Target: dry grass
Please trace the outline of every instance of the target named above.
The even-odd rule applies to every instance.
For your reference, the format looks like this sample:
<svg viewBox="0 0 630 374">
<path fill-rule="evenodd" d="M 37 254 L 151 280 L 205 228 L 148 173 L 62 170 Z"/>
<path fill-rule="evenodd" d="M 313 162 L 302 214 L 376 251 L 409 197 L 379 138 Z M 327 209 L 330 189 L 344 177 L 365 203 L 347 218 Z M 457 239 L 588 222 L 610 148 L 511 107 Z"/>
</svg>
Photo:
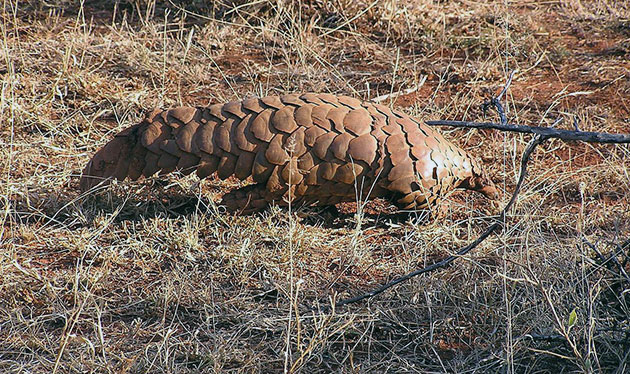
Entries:
<svg viewBox="0 0 630 374">
<path fill-rule="evenodd" d="M 418 91 L 398 97 L 391 105 L 428 119 L 481 119 L 478 104 L 504 82 L 508 69 L 521 70 L 507 97 L 510 118 L 524 124 L 550 124 L 557 115 L 579 117 L 581 129 L 630 133 L 630 10 L 626 1 L 596 0 L 482 2 L 464 1 L 332 1 L 274 2 L 266 0 L 217 3 L 187 2 L 185 13 L 174 3 L 85 1 L 19 2 L 6 0 L 2 10 L 0 146 L 0 371 L 18 373 L 125 372 L 519 372 L 628 372 L 630 363 L 630 286 L 617 269 L 602 266 L 593 250 L 581 242 L 584 236 L 608 254 L 630 236 L 630 151 L 628 147 L 549 142 L 535 153 L 526 185 L 506 229 L 448 268 L 416 279 L 365 303 L 330 312 L 305 312 L 309 307 L 328 305 L 331 299 L 352 296 L 440 258 L 480 234 L 497 208 L 475 194 L 457 193 L 451 197 L 450 213 L 444 221 L 418 225 L 413 219 L 397 221 L 386 215 L 334 214 L 295 207 L 247 217 L 226 215 L 212 201 L 237 182 L 177 177 L 119 184 L 92 197 L 79 196 L 77 175 L 96 149 L 151 108 L 178 105 L 200 105 L 257 94 L 314 91 L 348 94 L 366 99 L 410 88 L 427 78 Z M 510 191 L 515 181 L 519 157 L 528 139 L 521 135 L 445 129 L 449 137 L 482 158 L 504 190 Z"/>
</svg>

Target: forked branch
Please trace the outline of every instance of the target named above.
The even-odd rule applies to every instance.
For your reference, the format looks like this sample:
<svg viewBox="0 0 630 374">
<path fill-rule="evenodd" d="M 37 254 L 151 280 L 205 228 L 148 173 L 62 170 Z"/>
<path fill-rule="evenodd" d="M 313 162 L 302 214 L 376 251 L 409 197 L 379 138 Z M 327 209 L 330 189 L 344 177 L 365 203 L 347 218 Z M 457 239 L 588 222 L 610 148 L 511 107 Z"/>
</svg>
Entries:
<svg viewBox="0 0 630 374">
<path fill-rule="evenodd" d="M 557 129 L 549 127 L 543 127 L 520 125 L 516 124 L 485 122 L 455 121 L 441 120 L 437 121 L 425 121 L 426 124 L 432 126 L 449 126 L 467 128 L 490 129 L 495 129 L 503 131 L 526 133 L 538 135 L 548 138 L 557 138 L 566 141 L 580 141 L 594 143 L 625 144 L 630 144 L 630 134 L 615 134 L 574 130 Z"/>
<path fill-rule="evenodd" d="M 336 303 L 336 307 L 338 307 L 363 300 L 377 295 L 398 284 L 416 276 L 433 271 L 446 266 L 458 258 L 466 254 L 476 247 L 501 226 L 504 219 L 507 213 L 516 200 L 521 188 L 527 174 L 527 164 L 531 155 L 536 147 L 543 142 L 546 138 L 536 135 L 528 145 L 522 156 L 520 174 L 517 184 L 510 200 L 502 210 L 496 221 L 481 234 L 475 241 L 460 249 L 453 255 L 447 257 L 438 262 L 400 277 L 376 289 L 362 295 L 352 298 L 346 299 Z"/>
<path fill-rule="evenodd" d="M 430 126 L 448 126 L 487 129 L 534 134 L 535 135 L 526 148 L 521 159 L 519 179 L 510 200 L 501 211 L 496 221 L 491 225 L 476 239 L 466 246 L 459 249 L 456 253 L 445 258 L 438 262 L 395 279 L 378 288 L 359 296 L 343 300 L 335 304 L 336 308 L 373 297 L 404 281 L 416 276 L 433 271 L 446 266 L 475 248 L 502 225 L 507 213 L 516 200 L 527 174 L 527 164 L 535 148 L 547 139 L 556 138 L 565 141 L 579 141 L 595 143 L 630 144 L 630 134 L 613 134 L 596 132 L 580 131 L 574 122 L 575 130 L 565 130 L 552 127 L 540 127 L 512 124 L 508 123 L 501 101 L 512 81 L 515 72 L 512 72 L 505 86 L 499 95 L 491 99 L 482 105 L 484 112 L 490 107 L 494 107 L 499 115 L 500 123 L 486 122 L 454 121 L 425 121 Z M 560 122 L 556 121 L 554 125 Z"/>
</svg>

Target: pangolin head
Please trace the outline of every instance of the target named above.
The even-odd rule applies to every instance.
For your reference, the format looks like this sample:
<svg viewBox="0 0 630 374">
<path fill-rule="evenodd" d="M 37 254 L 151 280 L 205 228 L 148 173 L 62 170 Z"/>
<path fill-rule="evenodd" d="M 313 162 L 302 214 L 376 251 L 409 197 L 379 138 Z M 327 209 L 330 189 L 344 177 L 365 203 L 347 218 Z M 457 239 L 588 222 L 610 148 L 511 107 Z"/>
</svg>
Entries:
<svg viewBox="0 0 630 374">
<path fill-rule="evenodd" d="M 499 192 L 494 183 L 487 174 L 481 167 L 479 162 L 471 157 L 470 161 L 471 167 L 467 177 L 463 179 L 459 187 L 479 192 L 486 196 L 488 198 L 494 200 L 498 199 L 500 196 Z"/>
</svg>

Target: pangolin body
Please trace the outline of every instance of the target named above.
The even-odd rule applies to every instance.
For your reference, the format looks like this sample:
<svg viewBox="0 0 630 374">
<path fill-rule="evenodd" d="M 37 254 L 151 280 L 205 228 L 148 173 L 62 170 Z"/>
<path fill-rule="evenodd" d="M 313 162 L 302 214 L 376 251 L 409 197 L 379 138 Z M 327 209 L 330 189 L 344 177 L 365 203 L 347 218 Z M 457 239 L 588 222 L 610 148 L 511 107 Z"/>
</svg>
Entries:
<svg viewBox="0 0 630 374">
<path fill-rule="evenodd" d="M 225 179 L 233 175 L 242 180 L 252 177 L 254 184 L 226 193 L 222 202 L 228 209 L 246 212 L 264 209 L 272 201 L 280 205 L 295 204 L 333 205 L 340 202 L 379 197 L 389 198 L 401 209 L 425 209 L 436 205 L 446 193 L 458 186 L 478 191 L 491 198 L 496 197 L 497 192 L 492 182 L 485 176 L 476 160 L 444 138 L 441 134 L 409 116 L 384 106 L 344 96 L 308 93 L 245 99 L 203 108 L 184 107 L 153 111 L 141 122 L 123 131 L 96 153 L 83 172 L 80 185 L 83 191 L 112 178 L 135 180 L 142 176 L 148 177 L 159 171 L 164 174 L 177 170 L 187 173 L 194 171 L 202 179 L 216 172 L 219 178 Z"/>
</svg>

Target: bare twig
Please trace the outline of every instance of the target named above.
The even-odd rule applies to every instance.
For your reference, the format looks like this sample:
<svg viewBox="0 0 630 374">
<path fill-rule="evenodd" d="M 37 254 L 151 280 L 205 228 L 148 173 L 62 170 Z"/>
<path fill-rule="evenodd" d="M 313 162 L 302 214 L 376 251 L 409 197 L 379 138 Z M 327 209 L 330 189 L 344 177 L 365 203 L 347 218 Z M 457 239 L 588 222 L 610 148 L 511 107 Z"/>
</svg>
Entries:
<svg viewBox="0 0 630 374">
<path fill-rule="evenodd" d="M 464 255 L 474 248 L 484 240 L 501 225 L 499 222 L 495 222 L 478 238 L 468 245 L 459 250 L 455 255 L 451 255 L 438 262 L 424 268 L 415 271 L 398 278 L 378 288 L 362 295 L 355 297 L 343 300 L 337 303 L 335 307 L 340 307 L 349 304 L 357 302 L 377 295 L 398 284 L 418 275 L 436 270 L 436 269 L 444 267 L 452 262 L 459 257 Z"/>
<path fill-rule="evenodd" d="M 522 186 L 524 180 L 527 174 L 527 164 L 532 153 L 536 147 L 543 142 L 546 138 L 536 135 L 528 145 L 523 154 L 521 162 L 520 175 L 517 184 L 510 200 L 505 206 L 499 215 L 498 219 L 475 240 L 471 243 L 457 251 L 456 254 L 449 256 L 438 262 L 400 277 L 376 289 L 362 295 L 353 298 L 342 300 L 335 305 L 338 307 L 357 302 L 377 295 L 398 284 L 418 275 L 430 272 L 446 266 L 458 258 L 466 254 L 476 247 L 501 226 L 504 219 L 507 213 L 516 200 Z"/>
<path fill-rule="evenodd" d="M 510 86 L 514 76 L 518 69 L 516 69 L 511 72 L 509 77 L 504 87 L 500 93 L 494 100 L 500 103 L 500 102 Z"/>
<path fill-rule="evenodd" d="M 624 244 L 619 245 L 619 251 L 623 254 L 624 258 L 622 265 L 625 269 L 625 267 L 630 259 L 630 238 L 623 243 Z"/>
<path fill-rule="evenodd" d="M 602 262 L 602 265 L 607 265 L 608 269 L 614 272 L 613 264 L 618 270 L 620 275 L 628 281 L 630 281 L 630 277 L 624 268 L 625 262 L 624 260 L 624 264 L 620 263 L 617 257 L 620 253 L 625 255 L 625 246 L 627 242 L 622 245 L 617 244 L 618 250 L 606 256 L 601 253 L 595 244 L 590 243 L 586 238 L 582 238 L 583 243 L 585 244 L 594 251 Z"/>
<path fill-rule="evenodd" d="M 456 253 L 445 258 L 438 262 L 395 279 L 376 289 L 362 295 L 353 298 L 342 300 L 334 305 L 338 307 L 356 302 L 373 297 L 400 283 L 418 275 L 430 272 L 446 266 L 458 258 L 466 254 L 476 247 L 501 226 L 507 213 L 516 200 L 522 186 L 522 184 L 527 174 L 527 163 L 536 146 L 542 143 L 547 137 L 540 135 L 536 135 L 528 145 L 523 154 L 521 162 L 520 175 L 516 187 L 510 200 L 504 207 L 499 215 L 497 220 L 490 226 L 475 240 L 466 246 L 459 249 Z M 499 114 L 502 124 L 507 124 L 504 110 L 500 100 L 506 92 L 512 81 L 515 71 L 513 71 L 500 94 L 483 104 L 482 109 L 487 110 L 489 106 L 494 106 Z"/>
<path fill-rule="evenodd" d="M 550 127 L 553 128 L 554 128 L 564 120 L 563 117 L 559 117 L 557 118 L 556 118 Z"/>
<path fill-rule="evenodd" d="M 395 279 L 376 289 L 362 295 L 340 301 L 334 305 L 339 307 L 373 297 L 400 283 L 418 275 L 430 272 L 446 266 L 459 257 L 466 254 L 476 247 L 501 226 L 509 210 L 516 200 L 527 173 L 527 164 L 534 149 L 548 138 L 556 138 L 566 141 L 580 141 L 602 143 L 630 143 L 630 134 L 614 134 L 580 131 L 574 122 L 575 131 L 558 129 L 553 128 L 562 121 L 557 118 L 551 127 L 533 127 L 508 123 L 503 106 L 500 101 L 507 91 L 512 81 L 515 71 L 513 71 L 499 95 L 486 102 L 481 106 L 485 113 L 489 107 L 494 107 L 497 111 L 500 118 L 500 123 L 459 121 L 425 121 L 429 125 L 435 126 L 442 125 L 473 128 L 490 128 L 499 130 L 535 134 L 534 138 L 530 142 L 524 152 L 521 161 L 519 178 L 517 184 L 510 200 L 505 206 L 494 223 L 487 228 L 478 238 L 466 246 L 461 248 L 457 252 L 433 264 Z M 619 261 L 615 258 L 617 264 L 626 277 L 627 275 Z"/>
<path fill-rule="evenodd" d="M 517 70 L 513 70 L 510 75 L 504 87 L 499 95 L 485 102 L 481 106 L 484 116 L 490 107 L 494 107 L 497 111 L 500 118 L 501 125 L 507 125 L 507 118 L 502 103 L 501 105 L 501 100 L 506 93 L 510 85 Z"/>
<path fill-rule="evenodd" d="M 371 101 L 378 103 L 379 103 L 386 100 L 395 98 L 402 95 L 405 95 L 418 91 L 418 89 L 422 87 L 426 81 L 427 77 L 426 75 L 423 75 L 420 80 L 418 84 L 413 87 L 397 92 L 379 96 L 371 99 Z"/>
<path fill-rule="evenodd" d="M 540 135 L 546 138 L 557 138 L 566 141 L 580 141 L 594 143 L 625 144 L 630 143 L 630 134 L 615 134 L 596 132 L 567 130 L 544 127 L 531 126 L 512 124 L 505 124 L 488 122 L 453 121 L 445 120 L 437 121 L 425 121 L 426 124 L 432 126 L 448 126 L 469 128 L 490 129 L 495 129 L 505 131 L 535 134 Z"/>
<path fill-rule="evenodd" d="M 544 127 L 509 124 L 501 100 L 510 86 L 516 70 L 511 72 L 506 84 L 499 95 L 483 103 L 481 106 L 484 115 L 491 106 L 496 109 L 500 119 L 500 123 L 486 122 L 458 121 L 445 120 L 425 121 L 426 124 L 432 126 L 447 126 L 484 129 L 494 129 L 512 132 L 529 133 L 543 136 L 546 138 L 557 138 L 566 141 L 579 141 L 599 143 L 630 143 L 630 134 L 612 134 L 596 132 L 581 131 L 578 126 L 578 122 L 577 118 L 573 118 L 573 124 L 574 130 L 555 129 L 554 127 L 562 121 L 559 117 L 550 127 Z"/>
<path fill-rule="evenodd" d="M 541 341 L 550 343 L 554 342 L 563 343 L 567 343 L 566 339 L 563 335 L 559 334 L 542 334 L 532 333 L 523 335 L 517 338 L 517 340 L 524 340 L 528 339 L 534 341 Z M 615 330 L 611 332 L 614 332 L 623 333 L 624 338 L 616 338 L 611 339 L 608 335 L 603 337 L 607 343 L 621 344 L 626 345 L 630 344 L 630 336 L 628 331 L 620 330 Z M 603 334 L 610 332 L 610 329 L 597 329 L 596 334 L 593 338 L 602 338 Z"/>
</svg>

